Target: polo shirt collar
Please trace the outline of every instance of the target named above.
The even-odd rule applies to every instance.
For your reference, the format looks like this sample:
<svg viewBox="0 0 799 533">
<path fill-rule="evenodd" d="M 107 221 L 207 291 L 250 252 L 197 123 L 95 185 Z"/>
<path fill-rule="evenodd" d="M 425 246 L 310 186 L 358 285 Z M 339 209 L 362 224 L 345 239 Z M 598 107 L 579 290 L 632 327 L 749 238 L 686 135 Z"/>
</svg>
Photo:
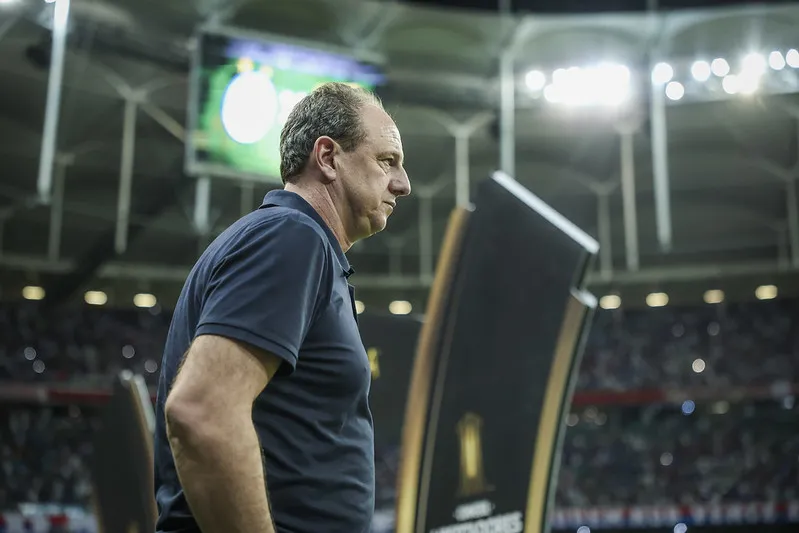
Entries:
<svg viewBox="0 0 799 533">
<path fill-rule="evenodd" d="M 304 199 L 296 193 L 280 189 L 269 191 L 265 196 L 261 207 L 274 206 L 285 207 L 295 209 L 311 217 L 324 231 L 337 256 L 341 267 L 346 277 L 354 273 L 354 269 L 351 266 L 336 237 L 331 229 L 316 210 Z"/>
</svg>

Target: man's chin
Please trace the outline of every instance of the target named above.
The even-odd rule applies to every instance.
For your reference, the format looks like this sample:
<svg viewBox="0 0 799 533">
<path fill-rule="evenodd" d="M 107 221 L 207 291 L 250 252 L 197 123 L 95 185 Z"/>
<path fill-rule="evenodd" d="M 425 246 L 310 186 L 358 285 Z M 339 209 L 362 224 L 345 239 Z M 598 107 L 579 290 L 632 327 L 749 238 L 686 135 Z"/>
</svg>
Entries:
<svg viewBox="0 0 799 533">
<path fill-rule="evenodd" d="M 387 217 L 382 217 L 372 221 L 371 228 L 371 234 L 373 235 L 378 233 L 382 231 L 386 228 L 387 224 Z"/>
</svg>

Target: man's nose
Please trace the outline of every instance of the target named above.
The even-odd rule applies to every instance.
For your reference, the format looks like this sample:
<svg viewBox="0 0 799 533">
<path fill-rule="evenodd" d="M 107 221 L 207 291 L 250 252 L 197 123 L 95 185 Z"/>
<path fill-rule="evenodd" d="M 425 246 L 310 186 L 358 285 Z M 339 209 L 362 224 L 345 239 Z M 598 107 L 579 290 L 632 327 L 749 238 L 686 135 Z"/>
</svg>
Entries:
<svg viewBox="0 0 799 533">
<path fill-rule="evenodd" d="M 408 175 L 404 169 L 400 169 L 400 171 L 396 177 L 390 182 L 390 192 L 397 197 L 408 196 L 411 192 L 411 187 Z"/>
</svg>

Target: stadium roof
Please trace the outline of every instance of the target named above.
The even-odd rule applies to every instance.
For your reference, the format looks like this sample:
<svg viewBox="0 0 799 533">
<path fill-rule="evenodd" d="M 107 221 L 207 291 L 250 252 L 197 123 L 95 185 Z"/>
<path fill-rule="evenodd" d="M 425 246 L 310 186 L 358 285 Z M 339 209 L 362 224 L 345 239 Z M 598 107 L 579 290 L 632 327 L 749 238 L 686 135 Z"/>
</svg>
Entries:
<svg viewBox="0 0 799 533">
<path fill-rule="evenodd" d="M 799 170 L 799 68 L 768 69 L 769 84 L 755 94 L 728 96 L 716 86 L 691 79 L 692 62 L 725 57 L 734 68 L 745 53 L 769 54 L 799 48 L 799 5 L 761 5 L 648 13 L 639 5 L 629 13 L 502 15 L 479 9 L 444 9 L 431 2 L 336 0 L 293 0 L 289 2 L 219 1 L 73 0 L 58 134 L 54 194 L 49 204 L 37 201 L 37 178 L 47 91 L 53 6 L 40 0 L 4 0 L 0 2 L 0 135 L 3 139 L 0 202 L 2 288 L 9 295 L 27 283 L 43 284 L 51 295 L 68 298 L 88 288 L 99 288 L 122 300 L 143 289 L 173 298 L 185 273 L 208 240 L 256 203 L 272 185 L 215 178 L 211 181 L 210 233 L 204 234 L 194 221 L 195 179 L 183 175 L 188 62 L 196 27 L 211 20 L 230 26 L 380 53 L 385 59 L 387 83 L 379 92 L 402 130 L 414 195 L 400 203 L 385 233 L 358 245 L 350 253 L 365 300 L 423 299 L 429 282 L 428 268 L 456 199 L 454 131 L 470 123 L 469 172 L 471 187 L 500 166 L 500 60 L 511 56 L 516 88 L 514 177 L 603 243 L 605 272 L 591 275 L 600 290 L 630 282 L 647 289 L 677 280 L 713 280 L 730 275 L 772 276 L 799 266 L 799 221 L 786 202 Z M 626 66 L 638 91 L 627 106 L 593 108 L 549 102 L 541 90 L 528 87 L 527 73 L 534 68 L 550 79 L 556 70 L 589 65 L 608 60 Z M 649 88 L 652 64 L 668 61 L 686 96 L 678 101 L 666 100 L 670 250 L 659 244 L 656 202 L 664 199 L 654 188 Z M 126 96 L 138 96 L 129 232 L 125 251 L 115 252 L 123 142 Z M 634 215 L 623 201 L 621 152 L 631 146 L 634 165 Z M 551 12 L 553 3 L 513 2 L 515 10 Z M 425 195 L 431 195 L 431 225 L 425 229 Z M 633 229 L 637 229 L 637 250 L 626 245 Z M 59 175 L 63 175 L 63 203 L 58 200 Z M 591 85 L 577 88 L 590 95 Z"/>
</svg>

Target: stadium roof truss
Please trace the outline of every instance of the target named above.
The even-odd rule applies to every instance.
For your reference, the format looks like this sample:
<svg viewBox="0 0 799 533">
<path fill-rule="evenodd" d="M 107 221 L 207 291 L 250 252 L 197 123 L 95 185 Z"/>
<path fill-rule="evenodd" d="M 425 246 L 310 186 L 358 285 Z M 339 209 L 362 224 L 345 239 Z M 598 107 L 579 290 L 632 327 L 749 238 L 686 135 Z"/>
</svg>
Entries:
<svg viewBox="0 0 799 533">
<path fill-rule="evenodd" d="M 53 39 L 54 5 L 42 1 L 4 0 L 0 5 L 0 128 L 3 140 L 0 188 L 0 266 L 11 287 L 42 279 L 60 299 L 86 287 L 177 287 L 200 250 L 235 218 L 255 207 L 270 184 L 213 177 L 186 177 L 183 172 L 188 62 L 199 25 L 239 27 L 376 53 L 385 59 L 387 83 L 379 92 L 401 128 L 414 195 L 401 203 L 384 234 L 355 246 L 350 254 L 362 289 L 391 296 L 425 291 L 432 277 L 439 240 L 453 205 L 468 203 L 473 184 L 501 168 L 599 240 L 602 248 L 591 280 L 604 286 L 792 271 L 799 266 L 799 218 L 796 194 L 799 160 L 799 69 L 792 65 L 799 42 L 799 6 L 736 7 L 719 10 L 579 16 L 512 16 L 436 9 L 392 1 L 294 0 L 290 2 L 219 1 L 71 0 L 58 119 L 46 133 L 49 76 L 57 71 L 58 39 Z M 743 71 L 760 57 L 762 84 L 744 86 Z M 52 172 L 40 168 L 43 140 L 53 139 Z M 734 88 L 717 68 L 714 58 L 724 59 L 739 81 Z"/>
</svg>

